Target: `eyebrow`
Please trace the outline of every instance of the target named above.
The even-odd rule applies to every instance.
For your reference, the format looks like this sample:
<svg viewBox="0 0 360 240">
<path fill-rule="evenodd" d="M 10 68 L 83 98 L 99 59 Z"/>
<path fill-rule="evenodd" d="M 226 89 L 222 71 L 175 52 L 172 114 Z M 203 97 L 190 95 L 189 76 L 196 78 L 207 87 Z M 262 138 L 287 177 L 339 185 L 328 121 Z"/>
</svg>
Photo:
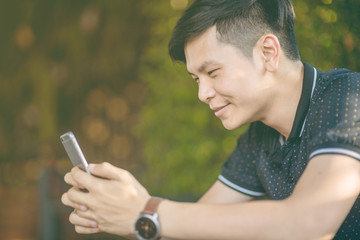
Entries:
<svg viewBox="0 0 360 240">
<path fill-rule="evenodd" d="M 213 60 L 206 60 L 208 61 L 204 61 L 197 70 L 199 72 L 203 72 L 206 67 L 213 64 L 217 64 L 219 63 Z M 192 75 L 196 75 L 192 73 L 188 71 L 189 74 Z"/>
</svg>

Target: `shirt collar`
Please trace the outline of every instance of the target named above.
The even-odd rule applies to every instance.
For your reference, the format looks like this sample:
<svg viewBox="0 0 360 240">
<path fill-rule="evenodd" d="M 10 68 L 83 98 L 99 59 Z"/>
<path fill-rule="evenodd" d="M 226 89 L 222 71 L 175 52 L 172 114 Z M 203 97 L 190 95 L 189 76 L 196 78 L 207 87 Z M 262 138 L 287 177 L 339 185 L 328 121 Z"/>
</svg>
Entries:
<svg viewBox="0 0 360 240">
<path fill-rule="evenodd" d="M 308 63 L 304 62 L 303 65 L 304 65 L 304 69 L 303 84 L 302 91 L 299 103 L 297 109 L 291 132 L 288 139 L 296 138 L 301 137 L 302 133 L 303 132 L 306 120 L 306 117 L 311 99 L 315 88 L 317 76 L 317 70 Z"/>
</svg>

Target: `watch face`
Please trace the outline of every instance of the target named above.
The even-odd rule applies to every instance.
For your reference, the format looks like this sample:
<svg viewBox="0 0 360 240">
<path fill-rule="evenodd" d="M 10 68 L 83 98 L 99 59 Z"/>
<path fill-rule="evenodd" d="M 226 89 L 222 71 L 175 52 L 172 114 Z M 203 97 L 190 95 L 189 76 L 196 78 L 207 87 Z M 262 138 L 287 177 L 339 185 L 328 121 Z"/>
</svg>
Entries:
<svg viewBox="0 0 360 240">
<path fill-rule="evenodd" d="M 156 237 L 157 233 L 157 227 L 154 222 L 150 219 L 146 217 L 140 217 L 137 221 L 135 227 L 135 228 L 140 236 L 146 239 L 152 239 Z"/>
</svg>

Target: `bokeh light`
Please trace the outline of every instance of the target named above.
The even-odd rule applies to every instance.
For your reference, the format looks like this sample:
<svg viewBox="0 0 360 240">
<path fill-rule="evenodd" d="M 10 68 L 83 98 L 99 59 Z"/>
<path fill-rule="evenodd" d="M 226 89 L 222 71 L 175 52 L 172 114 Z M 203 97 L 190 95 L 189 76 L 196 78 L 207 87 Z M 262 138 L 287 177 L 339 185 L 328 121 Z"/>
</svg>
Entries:
<svg viewBox="0 0 360 240">
<path fill-rule="evenodd" d="M 35 40 L 35 36 L 33 30 L 30 25 L 26 24 L 21 26 L 16 30 L 15 35 L 15 41 L 17 45 L 21 50 L 25 50 L 29 48 L 34 44 Z"/>
</svg>

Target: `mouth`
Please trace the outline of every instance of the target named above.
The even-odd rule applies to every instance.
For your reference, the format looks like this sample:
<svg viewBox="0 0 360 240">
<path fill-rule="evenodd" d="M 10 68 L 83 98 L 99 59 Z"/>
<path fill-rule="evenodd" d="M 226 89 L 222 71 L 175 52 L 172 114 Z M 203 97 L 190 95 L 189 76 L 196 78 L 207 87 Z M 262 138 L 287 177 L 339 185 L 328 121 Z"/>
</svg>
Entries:
<svg viewBox="0 0 360 240">
<path fill-rule="evenodd" d="M 227 104 L 220 107 L 214 107 L 210 109 L 213 110 L 216 116 L 218 117 L 225 111 L 221 111 L 226 108 L 230 103 Z"/>
</svg>

